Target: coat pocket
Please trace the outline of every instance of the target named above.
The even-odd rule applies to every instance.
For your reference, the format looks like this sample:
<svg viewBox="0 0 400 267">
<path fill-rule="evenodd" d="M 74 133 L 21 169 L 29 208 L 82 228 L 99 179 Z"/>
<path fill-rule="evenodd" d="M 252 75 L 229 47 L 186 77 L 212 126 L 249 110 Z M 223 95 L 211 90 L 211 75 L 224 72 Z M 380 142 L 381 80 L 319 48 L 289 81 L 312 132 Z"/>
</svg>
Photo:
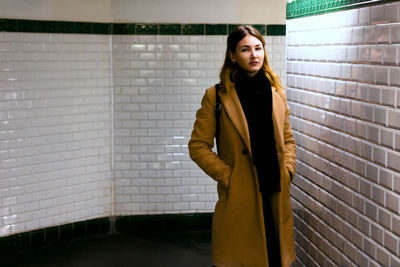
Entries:
<svg viewBox="0 0 400 267">
<path fill-rule="evenodd" d="M 230 182 L 230 180 L 232 172 L 232 167 L 229 165 L 228 165 L 229 167 L 225 172 L 223 176 L 218 180 L 218 184 L 222 186 L 224 189 L 228 190 Z"/>
</svg>

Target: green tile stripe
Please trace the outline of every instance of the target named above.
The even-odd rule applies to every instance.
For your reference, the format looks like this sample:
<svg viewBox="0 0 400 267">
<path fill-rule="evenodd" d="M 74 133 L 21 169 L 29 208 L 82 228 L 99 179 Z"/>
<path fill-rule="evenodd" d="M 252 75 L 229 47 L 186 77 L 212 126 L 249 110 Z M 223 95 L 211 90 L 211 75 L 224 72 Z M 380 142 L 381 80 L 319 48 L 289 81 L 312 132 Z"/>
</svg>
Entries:
<svg viewBox="0 0 400 267">
<path fill-rule="evenodd" d="M 291 2 L 286 4 L 286 18 L 289 19 L 297 18 L 301 17 L 321 14 L 343 10 L 359 8 L 366 6 L 379 5 L 392 2 L 396 2 L 396 0 L 294 0 Z"/>
<path fill-rule="evenodd" d="M 238 25 L 234 24 L 169 24 L 135 23 L 103 23 L 81 22 L 51 21 L 29 20 L 7 19 L 0 19 L 0 31 L 9 32 L 25 32 L 48 33 L 64 33 L 87 34 L 103 34 L 107 35 L 111 34 L 120 35 L 227 35 Z M 259 30 L 262 35 L 285 35 L 285 31 L 281 29 L 286 25 L 271 25 L 257 24 L 252 26 Z"/>
<path fill-rule="evenodd" d="M 286 25 L 267 25 L 267 34 L 265 35 L 282 35 L 282 36 L 286 35 Z"/>
<path fill-rule="evenodd" d="M 110 34 L 112 25 L 108 23 L 77 22 L 51 21 L 26 20 L 4 19 L 0 19 L 0 31 L 13 32 L 24 32 L 47 33 L 67 33 L 90 34 Z"/>
</svg>

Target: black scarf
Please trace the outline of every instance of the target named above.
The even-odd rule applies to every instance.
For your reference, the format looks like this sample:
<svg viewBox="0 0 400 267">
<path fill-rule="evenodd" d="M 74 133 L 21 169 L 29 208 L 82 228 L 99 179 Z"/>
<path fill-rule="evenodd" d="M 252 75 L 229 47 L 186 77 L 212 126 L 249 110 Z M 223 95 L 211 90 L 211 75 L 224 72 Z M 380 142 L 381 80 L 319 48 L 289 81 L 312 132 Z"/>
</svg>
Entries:
<svg viewBox="0 0 400 267">
<path fill-rule="evenodd" d="M 256 166 L 261 192 L 276 192 L 280 191 L 280 176 L 279 165 L 274 135 L 274 129 L 272 117 L 272 96 L 271 85 L 268 79 L 261 70 L 253 77 L 248 76 L 242 71 L 238 71 L 235 77 L 235 85 L 240 101 L 243 110 L 248 124 L 253 161 Z"/>
</svg>

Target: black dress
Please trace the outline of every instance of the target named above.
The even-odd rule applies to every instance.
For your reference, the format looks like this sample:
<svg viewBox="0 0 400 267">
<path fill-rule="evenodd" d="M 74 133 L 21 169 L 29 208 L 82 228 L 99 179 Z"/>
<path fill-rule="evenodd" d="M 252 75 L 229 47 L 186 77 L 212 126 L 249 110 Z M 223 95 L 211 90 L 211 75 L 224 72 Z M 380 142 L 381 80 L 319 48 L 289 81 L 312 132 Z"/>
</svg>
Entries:
<svg viewBox="0 0 400 267">
<path fill-rule="evenodd" d="M 262 195 L 264 222 L 266 237 L 269 266 L 273 267 L 277 266 L 281 266 L 281 258 L 278 231 L 275 229 L 271 207 L 271 197 L 273 193 L 280 191 L 280 179 L 279 166 L 274 135 L 272 115 L 272 96 L 271 85 L 269 81 L 262 71 L 259 71 L 253 78 L 240 71 L 235 75 L 235 85 L 242 108 L 245 114 L 249 130 L 253 161 L 256 167 L 260 188 Z"/>
</svg>

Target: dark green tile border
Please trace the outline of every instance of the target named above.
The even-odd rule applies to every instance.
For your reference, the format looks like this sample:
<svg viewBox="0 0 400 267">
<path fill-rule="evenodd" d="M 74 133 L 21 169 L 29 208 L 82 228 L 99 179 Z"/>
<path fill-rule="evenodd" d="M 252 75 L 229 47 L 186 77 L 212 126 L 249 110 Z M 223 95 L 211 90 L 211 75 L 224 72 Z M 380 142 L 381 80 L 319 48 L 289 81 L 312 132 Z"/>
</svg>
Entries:
<svg viewBox="0 0 400 267">
<path fill-rule="evenodd" d="M 162 35 L 179 35 L 182 33 L 182 29 L 181 24 L 160 24 L 159 27 L 159 34 Z"/>
<path fill-rule="evenodd" d="M 135 30 L 136 28 L 136 34 L 151 35 L 158 35 L 158 24 L 136 24 Z"/>
<path fill-rule="evenodd" d="M 251 25 L 255 28 L 263 35 L 267 35 L 267 30 L 266 32 L 267 27 L 272 26 L 274 25 Z"/>
<path fill-rule="evenodd" d="M 228 25 L 226 24 L 206 24 L 205 27 L 205 34 L 208 35 L 227 35 L 228 33 Z"/>
<path fill-rule="evenodd" d="M 54 21 L 23 20 L 7 19 L 0 19 L 0 31 L 13 32 L 26 32 L 49 33 L 69 33 L 92 34 L 111 34 L 112 30 L 111 24 L 107 23 L 76 22 Z"/>
<path fill-rule="evenodd" d="M 110 233 L 110 217 L 102 218 L 79 222 L 32 231 L 13 235 L 5 237 L 0 237 L 0 255 L 4 255 L 12 253 L 19 253 L 25 250 L 32 249 L 42 248 L 47 246 L 91 236 Z"/>
<path fill-rule="evenodd" d="M 126 34 L 136 34 L 136 26 L 135 24 L 123 23 L 114 23 L 116 24 L 112 24 L 112 34 L 117 34 L 121 35 Z"/>
<path fill-rule="evenodd" d="M 267 34 L 265 35 L 282 35 L 282 36 L 286 35 L 286 25 L 267 25 Z"/>
<path fill-rule="evenodd" d="M 365 6 L 369 6 L 382 4 L 399 1 L 397 0 L 294 0 L 290 3 L 287 3 L 286 8 L 286 18 L 290 19 L 308 16 L 321 14 L 338 11 L 364 7 Z"/>
<path fill-rule="evenodd" d="M 238 25 L 234 24 L 161 24 L 139 23 L 102 23 L 80 22 L 50 21 L 28 20 L 6 19 L 0 19 L 0 31 L 11 32 L 26 32 L 49 33 L 66 33 L 89 34 L 107 34 L 130 35 L 227 35 Z M 284 31 L 278 30 L 286 25 L 271 25 L 257 24 L 252 26 L 259 30 L 262 35 L 285 35 Z"/>
<path fill-rule="evenodd" d="M 108 217 L 78 222 L 26 232 L 4 237 L 0 237 L 0 255 L 17 254 L 27 250 L 41 248 L 69 241 L 76 240 L 86 237 L 108 234 L 115 232 L 144 232 L 148 231 L 153 232 L 162 231 L 166 232 L 205 231 L 211 231 L 213 213 L 194 213 L 192 214 L 176 214 L 154 215 L 138 215 L 126 216 Z"/>
<path fill-rule="evenodd" d="M 250 26 L 252 26 L 258 30 L 262 35 L 268 35 L 267 32 L 267 28 L 271 26 L 274 27 L 278 25 L 272 25 L 258 24 L 254 24 Z M 228 24 L 228 33 L 229 33 L 236 27 L 241 25 L 244 26 L 247 24 Z M 284 25 L 279 25 L 282 26 L 286 26 Z"/>
<path fill-rule="evenodd" d="M 205 25 L 203 24 L 184 24 L 186 25 L 182 25 L 182 34 L 185 35 L 205 35 Z"/>
</svg>

